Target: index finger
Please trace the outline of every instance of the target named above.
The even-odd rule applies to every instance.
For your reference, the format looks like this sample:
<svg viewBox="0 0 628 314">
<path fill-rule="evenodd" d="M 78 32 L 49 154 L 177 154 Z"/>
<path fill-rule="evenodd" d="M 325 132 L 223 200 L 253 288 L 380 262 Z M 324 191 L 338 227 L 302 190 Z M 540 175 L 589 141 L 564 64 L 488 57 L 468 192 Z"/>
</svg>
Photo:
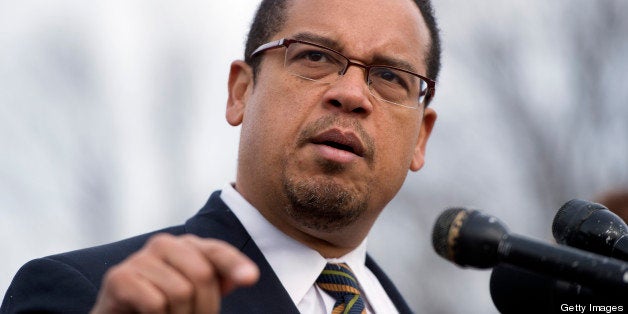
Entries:
<svg viewBox="0 0 628 314">
<path fill-rule="evenodd" d="M 248 286 L 252 285 L 257 282 L 259 275 L 259 269 L 255 263 L 243 253 L 231 245 L 221 240 L 211 239 L 204 239 L 196 237 L 191 237 L 186 239 L 196 246 L 205 257 L 213 266 L 214 269 L 223 280 L 221 280 L 221 291 L 223 296 L 227 294 L 237 287 Z"/>
</svg>

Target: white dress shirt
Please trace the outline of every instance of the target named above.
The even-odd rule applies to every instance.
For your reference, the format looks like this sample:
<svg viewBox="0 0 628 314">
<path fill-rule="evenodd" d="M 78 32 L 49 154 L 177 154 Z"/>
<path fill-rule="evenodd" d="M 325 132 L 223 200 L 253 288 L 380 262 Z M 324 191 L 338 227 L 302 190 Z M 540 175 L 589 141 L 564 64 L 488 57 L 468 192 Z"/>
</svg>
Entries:
<svg viewBox="0 0 628 314">
<path fill-rule="evenodd" d="M 234 213 L 261 251 L 295 304 L 301 313 L 331 313 L 336 300 L 315 284 L 316 280 L 328 262 L 333 263 L 343 262 L 349 265 L 358 281 L 366 307 L 368 313 L 398 313 L 394 305 L 373 273 L 365 266 L 366 252 L 366 239 L 355 249 L 339 259 L 325 259 L 316 251 L 293 239 L 282 232 L 269 222 L 246 200 L 237 192 L 231 184 L 227 184 L 222 191 L 220 196 L 225 203 Z"/>
</svg>

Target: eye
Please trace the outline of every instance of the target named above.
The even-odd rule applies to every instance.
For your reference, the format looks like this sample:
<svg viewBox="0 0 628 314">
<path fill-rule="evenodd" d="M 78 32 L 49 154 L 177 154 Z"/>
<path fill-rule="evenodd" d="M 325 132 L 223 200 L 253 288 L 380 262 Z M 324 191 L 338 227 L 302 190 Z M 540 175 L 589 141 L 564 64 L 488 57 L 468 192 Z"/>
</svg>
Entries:
<svg viewBox="0 0 628 314">
<path fill-rule="evenodd" d="M 323 61 L 328 58 L 326 58 L 325 54 L 319 51 L 311 51 L 307 53 L 306 58 L 311 61 Z"/>
<path fill-rule="evenodd" d="M 386 82 L 386 83 L 402 87 L 406 89 L 408 88 L 408 82 L 399 72 L 392 69 L 386 68 L 373 68 L 371 75 L 373 81 Z"/>
<path fill-rule="evenodd" d="M 383 69 L 378 71 L 377 70 L 377 75 L 382 79 L 386 81 L 397 83 L 400 79 L 398 75 L 397 75 L 392 71 L 388 69 Z"/>
<path fill-rule="evenodd" d="M 329 63 L 332 59 L 328 54 L 323 51 L 317 50 L 307 50 L 302 52 L 297 56 L 297 60 L 302 60 L 312 62 L 321 63 L 319 62 L 325 63 Z"/>
</svg>

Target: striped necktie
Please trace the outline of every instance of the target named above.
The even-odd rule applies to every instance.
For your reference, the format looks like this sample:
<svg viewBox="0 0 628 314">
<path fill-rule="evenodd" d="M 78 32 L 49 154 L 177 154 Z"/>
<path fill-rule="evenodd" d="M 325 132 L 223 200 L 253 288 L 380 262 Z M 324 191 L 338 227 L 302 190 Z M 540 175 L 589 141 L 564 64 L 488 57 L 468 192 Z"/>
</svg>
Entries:
<svg viewBox="0 0 628 314">
<path fill-rule="evenodd" d="M 355 277 L 348 265 L 343 263 L 335 264 L 328 263 L 316 282 L 319 287 L 336 299 L 332 314 L 366 314 L 365 305 Z"/>
</svg>

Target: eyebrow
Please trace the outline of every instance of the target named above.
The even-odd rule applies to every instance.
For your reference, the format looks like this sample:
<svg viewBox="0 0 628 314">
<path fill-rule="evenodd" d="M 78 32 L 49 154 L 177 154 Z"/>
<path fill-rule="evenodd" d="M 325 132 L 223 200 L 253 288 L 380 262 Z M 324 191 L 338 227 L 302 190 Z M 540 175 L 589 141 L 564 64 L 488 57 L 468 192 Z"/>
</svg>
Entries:
<svg viewBox="0 0 628 314">
<path fill-rule="evenodd" d="M 339 42 L 330 38 L 308 32 L 302 32 L 294 35 L 290 38 L 310 42 L 324 46 L 330 48 L 334 50 L 341 51 L 343 47 Z"/>
<path fill-rule="evenodd" d="M 305 41 L 310 42 L 324 46 L 340 52 L 342 52 L 344 46 L 339 42 L 333 39 L 313 33 L 309 32 L 301 32 L 292 36 L 293 39 Z M 372 60 L 372 63 L 369 65 L 380 65 L 391 66 L 403 69 L 411 72 L 418 73 L 416 67 L 407 61 L 387 56 L 376 55 Z"/>
</svg>

